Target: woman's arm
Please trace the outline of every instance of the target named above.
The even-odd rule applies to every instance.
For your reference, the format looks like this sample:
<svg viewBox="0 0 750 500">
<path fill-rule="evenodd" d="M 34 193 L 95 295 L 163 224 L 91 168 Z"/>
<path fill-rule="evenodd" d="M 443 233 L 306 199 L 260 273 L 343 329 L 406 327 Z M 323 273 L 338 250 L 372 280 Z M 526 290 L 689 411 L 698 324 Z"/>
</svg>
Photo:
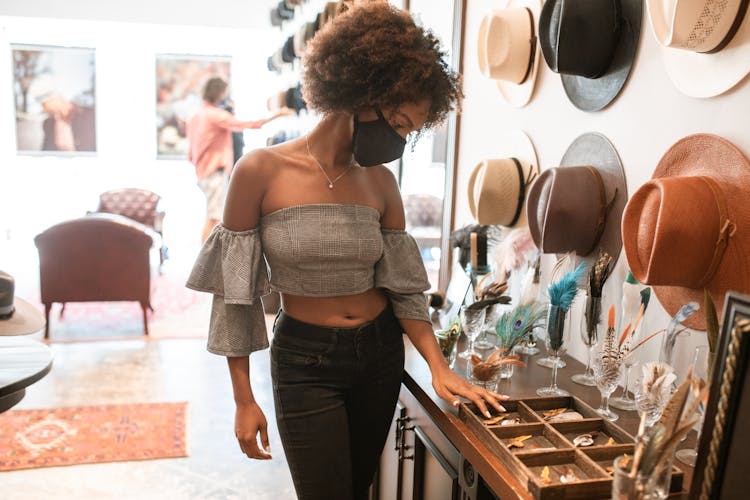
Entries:
<svg viewBox="0 0 750 500">
<path fill-rule="evenodd" d="M 262 459 L 271 459 L 267 429 L 267 421 L 263 412 L 254 397 L 251 384 L 249 356 L 243 357 L 227 357 L 227 359 L 236 407 L 235 418 L 235 433 L 241 449 L 249 458 Z M 228 230 L 241 231 L 254 228 L 258 225 L 260 217 L 260 207 L 266 183 L 262 169 L 263 162 L 257 157 L 263 153 L 254 152 L 242 157 L 237 163 L 230 181 L 223 217 L 223 224 Z M 258 433 L 262 447 L 258 445 Z"/>
<path fill-rule="evenodd" d="M 498 401 L 507 397 L 473 385 L 450 369 L 441 352 L 434 334 L 431 324 L 425 321 L 413 319 L 400 319 L 400 324 L 412 343 L 427 363 L 431 371 L 433 387 L 437 395 L 454 406 L 458 406 L 459 402 L 458 395 L 471 400 L 488 418 L 487 402 L 499 411 L 506 411 Z M 386 167 L 372 167 L 385 198 L 385 209 L 381 222 L 381 228 L 386 229 L 404 230 L 405 226 L 405 219 L 402 199 L 394 176 Z"/>
</svg>

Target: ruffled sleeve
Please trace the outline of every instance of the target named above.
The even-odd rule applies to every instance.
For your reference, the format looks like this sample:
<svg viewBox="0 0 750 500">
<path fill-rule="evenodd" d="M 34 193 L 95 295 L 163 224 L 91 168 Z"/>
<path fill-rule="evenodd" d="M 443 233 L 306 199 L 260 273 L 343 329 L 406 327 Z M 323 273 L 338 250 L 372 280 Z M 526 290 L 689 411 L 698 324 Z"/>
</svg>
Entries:
<svg viewBox="0 0 750 500">
<path fill-rule="evenodd" d="M 414 319 L 430 322 L 426 297 L 423 292 L 429 289 L 430 285 L 416 241 L 406 231 L 382 229 L 384 245 L 383 255 L 380 260 L 375 264 L 374 286 L 384 289 L 393 306 L 395 316 L 400 319 Z"/>
<path fill-rule="evenodd" d="M 218 225 L 214 229 L 200 251 L 186 285 L 190 289 L 214 294 L 211 313 L 207 348 L 210 352 L 225 356 L 246 356 L 254 351 L 268 348 L 268 340 L 262 303 L 259 298 L 271 292 L 266 264 L 263 255 L 259 228 L 237 232 Z"/>
</svg>

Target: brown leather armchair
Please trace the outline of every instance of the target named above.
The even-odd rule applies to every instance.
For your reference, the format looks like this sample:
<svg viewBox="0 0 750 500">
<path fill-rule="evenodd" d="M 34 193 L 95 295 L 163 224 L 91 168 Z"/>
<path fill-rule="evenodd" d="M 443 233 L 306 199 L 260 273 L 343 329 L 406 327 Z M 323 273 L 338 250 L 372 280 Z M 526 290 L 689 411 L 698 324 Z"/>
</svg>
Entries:
<svg viewBox="0 0 750 500">
<path fill-rule="evenodd" d="M 150 228 L 159 234 L 163 238 L 162 228 L 165 211 L 160 210 L 160 196 L 152 191 L 136 188 L 121 188 L 107 191 L 100 194 L 97 212 L 102 213 L 109 213 L 124 216 L 134 220 Z M 167 258 L 167 249 L 162 240 L 160 250 L 160 267 Z"/>
<path fill-rule="evenodd" d="M 47 229 L 35 237 L 35 243 L 39 251 L 41 300 L 44 305 L 47 322 L 44 338 L 49 338 L 49 314 L 53 303 L 100 301 L 138 301 L 143 311 L 144 333 L 148 335 L 147 309 L 153 310 L 150 302 L 151 282 L 150 251 L 158 237 L 151 229 L 126 217 L 110 214 L 94 214 L 88 216 L 59 223 Z"/>
</svg>

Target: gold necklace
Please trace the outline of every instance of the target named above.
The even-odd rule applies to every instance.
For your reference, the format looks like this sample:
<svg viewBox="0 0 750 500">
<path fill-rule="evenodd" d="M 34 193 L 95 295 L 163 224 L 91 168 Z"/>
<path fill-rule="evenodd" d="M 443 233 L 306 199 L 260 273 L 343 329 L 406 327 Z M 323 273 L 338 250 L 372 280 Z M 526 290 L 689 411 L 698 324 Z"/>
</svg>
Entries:
<svg viewBox="0 0 750 500">
<path fill-rule="evenodd" d="M 308 155 L 313 159 L 318 166 L 328 182 L 328 188 L 333 189 L 335 183 L 351 170 L 352 164 L 349 165 L 342 173 L 332 180 L 327 174 L 325 170 L 321 164 L 317 159 L 311 152 L 309 144 L 309 137 L 305 136 Z"/>
</svg>

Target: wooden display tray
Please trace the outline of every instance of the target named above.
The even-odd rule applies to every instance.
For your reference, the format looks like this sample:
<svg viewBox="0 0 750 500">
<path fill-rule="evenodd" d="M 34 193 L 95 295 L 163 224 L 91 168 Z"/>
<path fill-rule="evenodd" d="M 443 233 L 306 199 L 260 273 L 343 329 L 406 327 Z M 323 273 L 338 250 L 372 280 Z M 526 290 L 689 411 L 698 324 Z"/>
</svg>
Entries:
<svg viewBox="0 0 750 500">
<path fill-rule="evenodd" d="M 503 463 L 512 472 L 527 480 L 528 489 L 535 499 L 584 499 L 611 498 L 612 477 L 607 470 L 618 455 L 634 453 L 634 438 L 621 428 L 600 416 L 593 408 L 574 396 L 553 397 L 527 398 L 502 402 L 512 423 L 485 424 L 486 417 L 480 415 L 473 404 L 462 403 L 459 409 L 459 417 Z M 551 422 L 545 419 L 542 412 L 564 407 L 582 415 L 584 419 L 556 422 Z M 575 436 L 596 431 L 593 445 L 586 447 L 577 447 L 572 443 Z M 674 467 L 670 492 L 682 491 L 683 472 Z M 577 478 L 571 482 L 561 483 L 559 477 L 570 469 Z M 508 444 L 520 436 L 533 436 L 523 441 L 524 447 L 512 447 Z M 540 476 L 545 466 L 549 468 L 550 482 L 543 481 Z M 615 444 L 606 445 L 611 437 Z M 493 412 L 493 417 L 500 415 Z"/>
</svg>

